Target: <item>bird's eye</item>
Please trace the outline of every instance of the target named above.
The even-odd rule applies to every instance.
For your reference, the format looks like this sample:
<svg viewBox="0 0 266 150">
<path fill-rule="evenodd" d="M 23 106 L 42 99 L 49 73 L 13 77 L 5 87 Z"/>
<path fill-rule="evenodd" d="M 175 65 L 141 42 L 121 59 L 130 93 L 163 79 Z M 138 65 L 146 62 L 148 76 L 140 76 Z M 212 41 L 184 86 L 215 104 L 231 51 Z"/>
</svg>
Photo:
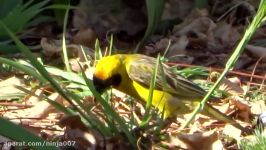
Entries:
<svg viewBox="0 0 266 150">
<path fill-rule="evenodd" d="M 109 79 L 109 83 L 112 85 L 117 86 L 121 83 L 122 79 L 121 75 L 120 74 L 116 74 L 114 75 Z"/>
</svg>

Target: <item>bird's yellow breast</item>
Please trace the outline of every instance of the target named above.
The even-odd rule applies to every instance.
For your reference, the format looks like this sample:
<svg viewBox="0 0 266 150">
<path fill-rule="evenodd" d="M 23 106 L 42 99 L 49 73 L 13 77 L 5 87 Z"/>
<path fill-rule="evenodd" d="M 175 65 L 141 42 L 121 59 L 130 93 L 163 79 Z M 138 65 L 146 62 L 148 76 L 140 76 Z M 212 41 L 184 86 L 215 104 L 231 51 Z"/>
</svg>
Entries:
<svg viewBox="0 0 266 150">
<path fill-rule="evenodd" d="M 175 97 L 168 93 L 160 90 L 156 90 L 156 88 L 153 92 L 152 103 L 153 106 L 159 109 L 159 111 L 164 113 L 164 119 L 173 115 L 177 112 L 182 114 L 184 113 L 188 113 L 189 110 L 183 100 L 181 100 L 176 97 Z M 122 82 L 119 87 L 114 87 L 117 89 L 137 99 L 138 99 L 142 100 L 146 102 L 148 100 L 149 92 L 149 88 L 145 87 L 137 82 L 130 80 L 130 78 L 128 77 L 124 77 Z"/>
</svg>

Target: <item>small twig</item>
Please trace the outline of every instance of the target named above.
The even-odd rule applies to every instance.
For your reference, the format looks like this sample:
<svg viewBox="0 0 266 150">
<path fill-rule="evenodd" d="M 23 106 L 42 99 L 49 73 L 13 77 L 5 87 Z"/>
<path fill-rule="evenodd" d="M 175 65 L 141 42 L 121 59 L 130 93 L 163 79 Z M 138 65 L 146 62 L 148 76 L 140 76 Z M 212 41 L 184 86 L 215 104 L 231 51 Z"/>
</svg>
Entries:
<svg viewBox="0 0 266 150">
<path fill-rule="evenodd" d="M 250 77 L 250 81 L 249 82 L 251 83 L 253 79 L 253 75 L 254 75 L 257 67 L 259 63 L 262 59 L 264 56 L 263 56 L 259 58 L 256 62 L 252 72 L 252 76 Z M 248 85 L 248 90 L 250 87 L 250 85 Z M 264 79 L 263 78 L 263 80 L 264 80 Z"/>
</svg>

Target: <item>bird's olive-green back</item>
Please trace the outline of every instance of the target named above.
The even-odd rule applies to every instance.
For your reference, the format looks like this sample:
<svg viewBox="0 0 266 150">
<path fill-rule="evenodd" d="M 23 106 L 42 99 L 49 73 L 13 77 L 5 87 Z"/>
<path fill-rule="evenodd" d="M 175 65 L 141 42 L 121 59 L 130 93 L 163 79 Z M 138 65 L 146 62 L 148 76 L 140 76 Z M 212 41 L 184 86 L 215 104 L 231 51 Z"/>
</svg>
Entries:
<svg viewBox="0 0 266 150">
<path fill-rule="evenodd" d="M 161 64 L 163 65 L 159 65 L 158 72 L 156 78 L 156 82 L 155 89 L 162 90 L 177 96 L 192 98 L 202 98 L 205 94 L 206 92 L 201 88 L 192 82 L 182 76 L 172 72 L 170 68 L 170 67 L 165 64 Z M 134 54 L 132 55 L 128 55 L 127 59 L 125 62 L 128 75 L 132 80 L 137 82 L 148 88 L 149 88 L 150 83 L 152 76 L 153 73 L 156 66 L 156 59 L 154 58 L 143 55 L 138 55 Z"/>
</svg>

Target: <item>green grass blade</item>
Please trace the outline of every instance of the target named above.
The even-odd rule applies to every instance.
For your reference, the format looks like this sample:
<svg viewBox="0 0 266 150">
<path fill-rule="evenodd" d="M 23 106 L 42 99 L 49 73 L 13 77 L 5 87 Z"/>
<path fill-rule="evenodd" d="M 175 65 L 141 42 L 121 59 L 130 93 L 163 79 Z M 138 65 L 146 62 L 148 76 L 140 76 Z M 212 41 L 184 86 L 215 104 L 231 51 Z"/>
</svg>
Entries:
<svg viewBox="0 0 266 150">
<path fill-rule="evenodd" d="M 82 45 L 80 45 L 80 48 L 82 52 L 83 56 L 85 60 L 85 62 L 89 62 L 89 59 L 85 52 L 85 51 Z"/>
<path fill-rule="evenodd" d="M 22 0 L 11 1 L 9 0 L 1 0 L 0 3 L 0 19 L 1 19 L 8 15 L 9 12 L 11 12 L 18 7 L 22 5 Z"/>
<path fill-rule="evenodd" d="M 56 68 L 48 66 L 46 66 L 45 69 L 51 74 L 57 76 L 59 76 L 71 82 L 75 82 L 78 83 L 82 85 L 86 85 L 86 83 L 83 78 L 79 75 L 75 73 L 66 71 Z"/>
<path fill-rule="evenodd" d="M 0 63 L 6 64 L 11 66 L 28 74 L 32 76 L 37 79 L 43 83 L 45 83 L 48 81 L 44 78 L 38 73 L 38 71 L 37 73 L 35 69 L 29 67 L 19 63 L 20 62 L 16 62 L 5 58 L 0 57 Z"/>
<path fill-rule="evenodd" d="M 138 50 L 138 47 L 144 43 L 154 32 L 158 26 L 159 23 L 161 19 L 161 17 L 164 7 L 165 0 L 146 0 L 147 11 L 148 17 L 148 23 L 144 36 L 141 41 L 139 45 L 138 45 L 136 50 Z"/>
<path fill-rule="evenodd" d="M 66 45 L 66 38 L 65 40 L 66 30 L 67 24 L 69 13 L 69 7 L 68 7 L 65 13 L 63 25 L 63 29 L 62 42 L 63 55 L 64 61 L 65 66 L 67 71 L 71 72 L 71 70 L 68 57 Z"/>
<path fill-rule="evenodd" d="M 6 24 L 9 28 L 11 30 L 14 32 L 18 32 L 19 31 L 25 27 L 27 23 L 29 23 L 31 19 L 39 13 L 40 13 L 42 9 L 41 8 L 45 6 L 49 1 L 49 0 L 42 1 L 35 4 L 29 5 L 34 2 L 31 0 L 22 5 L 19 5 L 13 9 L 8 12 L 7 15 L 2 18 L 1 19 L 2 22 Z M 3 28 L 0 27 L 0 37 L 5 37 L 6 35 Z M 17 22 L 15 23 L 14 24 L 14 19 Z"/>
<path fill-rule="evenodd" d="M 109 44 L 109 56 L 112 55 L 113 47 L 113 34 L 111 34 Z"/>
<path fill-rule="evenodd" d="M 150 111 L 152 104 L 153 94 L 156 83 L 156 77 L 158 73 L 158 68 L 160 61 L 159 63 L 160 59 L 160 55 L 158 55 L 156 62 L 155 69 L 154 69 L 150 83 L 149 93 L 147 101 L 145 108 L 145 112 L 142 122 L 141 121 L 140 127 L 143 127 L 147 125 L 151 117 L 150 115 Z"/>
<path fill-rule="evenodd" d="M 95 44 L 95 60 L 98 60 L 102 58 L 103 57 L 101 49 L 100 44 L 98 39 L 96 39 Z"/>
<path fill-rule="evenodd" d="M 76 9 L 79 7 L 72 6 L 61 4 L 52 4 L 54 5 L 50 5 L 41 9 L 41 11 L 48 9 L 61 9 L 65 10 L 69 8 L 70 9 Z"/>
</svg>

